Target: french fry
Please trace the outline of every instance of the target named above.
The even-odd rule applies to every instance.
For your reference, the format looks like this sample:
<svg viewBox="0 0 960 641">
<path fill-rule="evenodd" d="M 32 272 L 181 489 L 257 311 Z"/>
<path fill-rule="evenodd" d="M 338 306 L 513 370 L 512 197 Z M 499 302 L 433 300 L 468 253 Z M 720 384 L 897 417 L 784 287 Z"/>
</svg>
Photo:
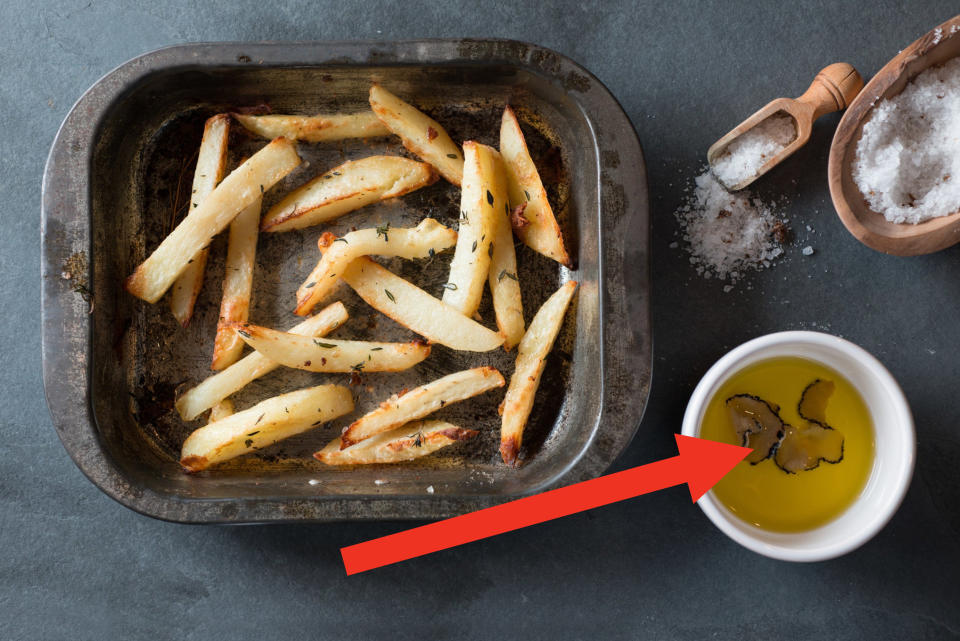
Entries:
<svg viewBox="0 0 960 641">
<path fill-rule="evenodd" d="M 213 423 L 228 417 L 235 413 L 234 405 L 230 399 L 223 399 L 212 407 L 209 415 L 208 423 Z"/>
<path fill-rule="evenodd" d="M 532 249 L 570 268 L 571 262 L 564 244 L 562 233 L 547 199 L 547 195 L 536 167 L 531 158 L 518 122 L 512 109 L 508 105 L 503 113 L 500 134 L 500 151 L 506 164 L 511 208 L 515 211 L 514 218 L 514 230 L 520 239 Z"/>
<path fill-rule="evenodd" d="M 491 213 L 493 232 L 493 239 L 488 278 L 497 323 L 500 333 L 505 338 L 503 346 L 508 351 L 520 341 L 524 333 L 524 322 L 522 300 L 512 231 L 510 223 L 510 211 L 506 196 L 507 192 L 505 170 L 502 160 L 497 153 L 494 164 L 493 179 L 490 183 L 490 191 L 493 195 L 494 203 L 502 204 L 502 208 L 495 207 Z"/>
<path fill-rule="evenodd" d="M 458 186 L 462 183 L 463 159 L 460 150 L 440 124 L 414 107 L 375 83 L 370 89 L 369 100 L 373 111 L 388 129 L 400 137 L 405 148 L 432 165 L 450 182 Z"/>
<path fill-rule="evenodd" d="M 261 204 L 261 199 L 257 199 L 253 204 L 245 209 L 231 222 L 230 226 L 221 304 L 214 347 L 211 369 L 217 372 L 238 361 L 244 344 L 229 326 L 232 322 L 242 322 L 248 319 L 251 298 Z"/>
<path fill-rule="evenodd" d="M 463 400 L 504 385 L 504 378 L 494 367 L 479 367 L 473 369 L 456 372 L 401 394 L 396 394 L 380 404 L 380 406 L 352 423 L 341 435 L 341 448 L 345 449 L 377 434 L 388 431 L 405 424 L 428 415 L 449 404 Z"/>
<path fill-rule="evenodd" d="M 288 367 L 315 372 L 377 372 L 406 370 L 422 361 L 429 355 L 431 348 L 425 342 L 393 343 L 324 339 L 320 339 L 277 331 L 247 323 L 237 323 L 231 327 L 247 344 L 270 360 Z"/>
<path fill-rule="evenodd" d="M 495 349 L 503 343 L 504 338 L 497 333 L 490 330 L 366 257 L 362 257 L 354 260 L 340 276 L 370 305 L 395 321 L 431 341 L 461 351 L 485 352 Z"/>
<path fill-rule="evenodd" d="M 537 311 L 519 345 L 515 368 L 504 400 L 501 406 L 502 420 L 500 454 L 506 465 L 516 466 L 524 428 L 530 413 L 546 360 L 562 325 L 565 313 L 577 286 L 577 281 L 568 281 L 561 286 Z"/>
<path fill-rule="evenodd" d="M 335 385 L 323 385 L 292 392 L 271 398 L 245 410 L 197 429 L 186 440 L 182 448 L 180 463 L 187 471 L 194 472 L 204 470 L 217 463 L 259 450 L 318 425 L 353 411 L 354 405 L 351 393 L 347 387 Z"/>
<path fill-rule="evenodd" d="M 363 229 L 351 232 L 338 239 L 328 231 L 321 235 L 318 244 L 323 256 L 314 269 L 297 291 L 296 315 L 305 315 L 328 295 L 338 281 L 337 276 L 343 272 L 355 258 L 367 255 L 376 255 L 418 259 L 427 258 L 450 247 L 456 242 L 457 232 L 442 225 L 432 218 L 426 218 L 414 228 L 390 228 L 388 224 L 382 227 Z"/>
<path fill-rule="evenodd" d="M 267 212 L 261 224 L 261 231 L 280 232 L 303 228 L 334 219 L 349 212 L 379 201 L 401 196 L 417 189 L 431 184 L 437 180 L 437 175 L 430 165 L 399 156 L 372 156 L 353 161 L 348 161 L 313 179 L 287 195 Z"/>
<path fill-rule="evenodd" d="M 495 233 L 494 211 L 502 211 L 506 204 L 505 189 L 496 182 L 496 165 L 500 155 L 491 148 L 468 140 L 464 145 L 464 164 L 460 220 L 457 243 L 442 301 L 469 317 L 473 317 L 479 307 L 489 270 L 491 255 L 491 246 Z"/>
<path fill-rule="evenodd" d="M 312 143 L 357 138 L 377 137 L 389 135 L 389 131 L 371 110 L 352 114 L 322 114 L 311 116 L 285 115 L 248 115 L 235 113 L 231 115 L 245 128 L 252 133 L 266 139 L 272 139 L 279 136 Z"/>
<path fill-rule="evenodd" d="M 226 177 L 198 207 L 192 209 L 185 219 L 163 240 L 158 248 L 126 280 L 125 287 L 130 293 L 150 303 L 156 302 L 187 267 L 191 259 L 202 249 L 244 209 L 254 203 L 268 189 L 294 169 L 301 162 L 294 143 L 284 138 L 277 138 L 261 149 Z"/>
<path fill-rule="evenodd" d="M 182 419 L 187 421 L 192 420 L 224 399 L 240 390 L 254 380 L 278 368 L 280 364 L 270 360 L 258 352 L 253 352 L 234 364 L 216 374 L 209 377 L 182 395 L 176 402 L 175 406 Z M 289 333 L 321 338 L 346 322 L 348 315 L 342 303 L 336 302 L 290 329 Z"/>
<path fill-rule="evenodd" d="M 364 440 L 345 449 L 341 449 L 341 438 L 336 438 L 323 449 L 313 454 L 316 459 L 328 465 L 383 464 L 409 461 L 429 454 L 460 441 L 469 440 L 480 433 L 476 430 L 464 429 L 444 421 L 431 420 L 412 422 Z"/>
<path fill-rule="evenodd" d="M 196 208 L 214 189 L 223 177 L 226 167 L 230 118 L 227 114 L 219 114 L 208 119 L 205 124 L 197 159 L 192 186 L 191 198 L 188 212 Z M 181 326 L 186 327 L 191 320 L 195 303 L 202 286 L 209 250 L 205 248 L 197 253 L 174 284 L 171 291 L 170 304 L 171 311 Z"/>
</svg>

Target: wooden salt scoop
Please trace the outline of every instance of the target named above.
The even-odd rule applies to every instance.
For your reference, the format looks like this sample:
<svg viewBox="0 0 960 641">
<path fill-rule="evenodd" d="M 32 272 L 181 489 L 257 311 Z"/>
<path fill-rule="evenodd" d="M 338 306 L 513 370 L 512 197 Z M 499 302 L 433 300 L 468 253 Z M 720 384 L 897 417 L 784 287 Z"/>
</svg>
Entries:
<svg viewBox="0 0 960 641">
<path fill-rule="evenodd" d="M 833 63 L 819 72 L 805 93 L 798 98 L 779 98 L 772 101 L 752 115 L 712 145 L 707 152 L 707 161 L 712 167 L 715 161 L 726 149 L 730 143 L 771 116 L 782 111 L 793 118 L 797 134 L 795 139 L 760 167 L 756 174 L 733 185 L 724 185 L 730 192 L 743 189 L 777 165 L 805 144 L 810 138 L 813 122 L 823 115 L 844 109 L 863 87 L 863 80 L 857 71 L 848 63 Z"/>
<path fill-rule="evenodd" d="M 932 30 L 903 50 L 880 70 L 852 103 L 842 119 L 835 134 L 829 155 L 828 178 L 832 200 L 841 220 L 851 234 L 864 244 L 876 250 L 890 254 L 904 256 L 932 253 L 960 242 L 960 206 L 956 213 L 936 218 L 917 224 L 889 222 L 882 214 L 872 210 L 864 198 L 852 176 L 852 168 L 863 125 L 870 117 L 873 106 L 879 100 L 895 96 L 903 90 L 906 84 L 927 68 L 944 63 L 960 54 L 960 16 L 956 16 Z"/>
</svg>

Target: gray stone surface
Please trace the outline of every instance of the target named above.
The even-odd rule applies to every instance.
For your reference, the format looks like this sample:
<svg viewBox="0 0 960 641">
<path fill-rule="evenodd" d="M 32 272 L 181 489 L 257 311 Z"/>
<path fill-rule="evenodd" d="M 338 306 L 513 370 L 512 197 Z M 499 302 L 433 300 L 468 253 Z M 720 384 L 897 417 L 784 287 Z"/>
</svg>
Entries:
<svg viewBox="0 0 960 641">
<path fill-rule="evenodd" d="M 960 471 L 960 408 L 956 407 L 960 302 L 960 249 L 908 260 L 883 256 L 861 246 L 845 232 L 832 210 L 826 185 L 826 156 L 836 116 L 820 121 L 808 146 L 757 186 L 762 196 L 788 196 L 788 214 L 797 237 L 781 265 L 754 275 L 730 293 L 693 273 L 682 251 L 668 248 L 677 230 L 672 215 L 711 142 L 772 97 L 799 94 L 820 67 L 837 60 L 848 60 L 867 76 L 918 36 L 957 11 L 951 2 L 630 3 L 382 2 L 155 2 L 139 7 L 131 2 L 5 2 L 0 16 L 0 202 L 3 206 L 0 240 L 0 355 L 0 542 L 0 639 L 82 639 L 407 638 L 942 639 L 960 636 Z M 822 329 L 859 342 L 889 366 L 911 399 L 918 426 L 920 464 L 906 502 L 887 528 L 863 548 L 837 561 L 796 566 L 768 560 L 741 549 L 721 535 L 678 488 L 355 577 L 344 577 L 337 548 L 402 528 L 398 523 L 249 527 L 192 527 L 159 522 L 134 514 L 105 497 L 79 474 L 56 439 L 44 403 L 39 368 L 39 182 L 48 145 L 72 102 L 103 73 L 134 55 L 170 43 L 210 40 L 388 39 L 432 36 L 497 36 L 529 40 L 562 51 L 590 69 L 617 95 L 640 133 L 650 170 L 654 249 L 656 365 L 650 404 L 637 438 L 615 467 L 623 468 L 674 454 L 671 433 L 678 430 L 685 402 L 701 373 L 727 349 L 754 336 L 781 329 Z M 800 255 L 805 244 L 818 250 L 811 258 Z"/>
</svg>

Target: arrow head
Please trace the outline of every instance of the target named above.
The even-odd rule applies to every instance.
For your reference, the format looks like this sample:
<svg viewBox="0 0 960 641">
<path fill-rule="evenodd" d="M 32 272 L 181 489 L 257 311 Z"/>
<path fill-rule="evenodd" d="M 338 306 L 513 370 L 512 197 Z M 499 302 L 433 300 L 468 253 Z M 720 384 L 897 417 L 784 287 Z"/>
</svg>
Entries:
<svg viewBox="0 0 960 641">
<path fill-rule="evenodd" d="M 751 448 L 738 446 L 677 434 L 675 436 L 683 469 L 693 502 L 696 502 L 743 459 L 752 452 Z"/>
</svg>

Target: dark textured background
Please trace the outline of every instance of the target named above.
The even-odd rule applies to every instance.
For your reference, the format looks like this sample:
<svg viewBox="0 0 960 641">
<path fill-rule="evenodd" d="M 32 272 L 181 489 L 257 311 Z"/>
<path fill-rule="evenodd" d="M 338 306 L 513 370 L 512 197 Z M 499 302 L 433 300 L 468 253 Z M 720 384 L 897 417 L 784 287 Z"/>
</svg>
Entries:
<svg viewBox="0 0 960 641">
<path fill-rule="evenodd" d="M 955 404 L 960 357 L 960 249 L 908 260 L 884 256 L 862 247 L 845 232 L 831 208 L 826 183 L 826 157 L 836 115 L 819 121 L 809 145 L 758 185 L 761 196 L 786 196 L 796 239 L 782 262 L 724 294 L 720 283 L 696 278 L 681 250 L 668 248 L 677 230 L 672 215 L 711 142 L 769 99 L 800 94 L 820 67 L 845 59 L 868 77 L 899 50 L 959 9 L 951 2 L 752 2 L 738 3 L 492 2 L 151 2 L 146 9 L 117 2 L 6 1 L 0 14 L 0 221 L 0 355 L 0 639 L 32 639 L 473 638 L 694 639 L 940 639 L 960 637 L 960 408 Z M 887 528 L 862 549 L 833 562 L 797 566 L 771 561 L 743 550 L 720 534 L 678 488 L 355 577 L 345 578 L 337 548 L 403 528 L 399 523 L 239 527 L 194 527 L 157 522 L 120 507 L 85 480 L 65 454 L 50 424 L 42 393 L 38 323 L 40 177 L 49 144 L 73 101 L 101 75 L 130 57 L 166 44 L 210 40 L 303 40 L 494 36 L 527 40 L 556 49 L 591 69 L 618 97 L 638 130 L 648 160 L 653 222 L 655 371 L 647 417 L 616 469 L 672 455 L 686 399 L 702 372 L 727 349 L 757 335 L 782 329 L 821 329 L 849 338 L 876 354 L 903 384 L 918 422 L 919 466 L 905 504 Z M 808 244 L 817 250 L 810 258 L 799 253 Z"/>
</svg>

